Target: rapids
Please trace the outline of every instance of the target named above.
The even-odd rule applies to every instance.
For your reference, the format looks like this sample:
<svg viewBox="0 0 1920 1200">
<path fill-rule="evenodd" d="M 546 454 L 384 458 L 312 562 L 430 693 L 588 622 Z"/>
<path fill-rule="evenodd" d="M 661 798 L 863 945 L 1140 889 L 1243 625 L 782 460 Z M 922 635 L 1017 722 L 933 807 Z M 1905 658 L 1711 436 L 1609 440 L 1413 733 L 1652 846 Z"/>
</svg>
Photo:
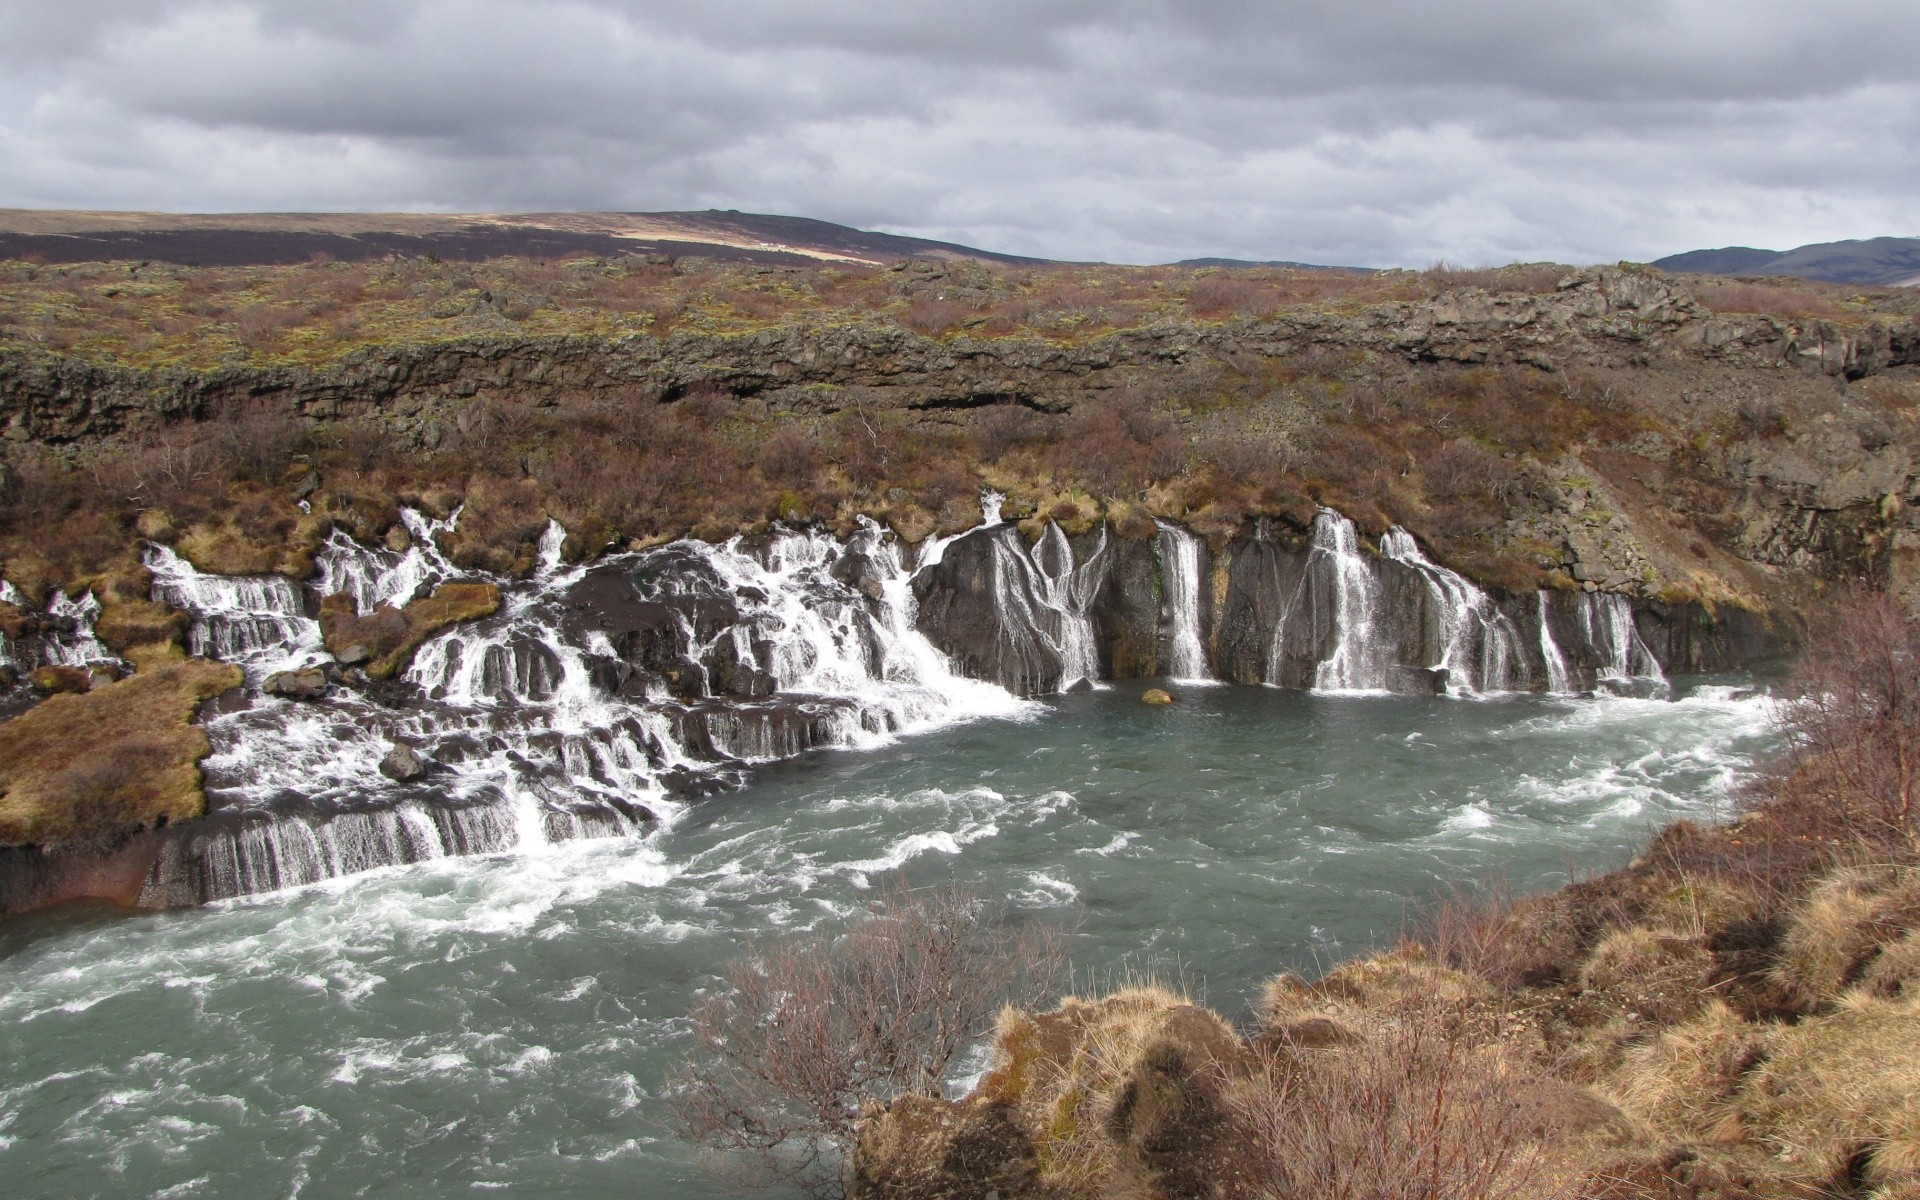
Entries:
<svg viewBox="0 0 1920 1200">
<path fill-rule="evenodd" d="M 1676 679 L 1673 698 L 1355 696 L 1165 682 L 1178 701 L 1164 710 L 1140 705 L 1136 684 L 1065 696 L 915 735 L 760 768 L 745 789 L 673 806 L 651 836 L 531 843 L 517 852 L 432 860 L 266 896 L 135 915 L 67 908 L 0 924 L 0 1171 L 10 1197 L 276 1196 L 429 1198 L 488 1194 L 679 1198 L 720 1194 L 664 1127 L 662 1090 L 685 1045 L 685 1013 L 744 939 L 837 922 L 890 870 L 920 882 L 955 877 L 1029 915 L 1082 914 L 1072 947 L 1076 987 L 1144 971 L 1183 981 L 1223 1012 L 1242 1018 L 1259 980 L 1280 969 L 1309 969 L 1390 938 L 1438 884 L 1502 872 L 1524 889 L 1620 863 L 1664 820 L 1724 814 L 1729 784 L 1768 743 L 1769 701 L 1729 682 Z"/>
</svg>

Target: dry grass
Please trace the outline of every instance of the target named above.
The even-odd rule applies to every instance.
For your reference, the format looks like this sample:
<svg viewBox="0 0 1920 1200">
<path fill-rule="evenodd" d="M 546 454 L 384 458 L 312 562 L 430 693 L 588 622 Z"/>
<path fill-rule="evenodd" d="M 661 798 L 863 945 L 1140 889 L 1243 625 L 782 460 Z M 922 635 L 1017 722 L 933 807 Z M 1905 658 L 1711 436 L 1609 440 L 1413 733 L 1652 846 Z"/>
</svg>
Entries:
<svg viewBox="0 0 1920 1200">
<path fill-rule="evenodd" d="M 344 593 L 324 598 L 321 609 L 321 626 L 326 646 L 331 653 L 364 662 L 365 673 L 372 679 L 389 679 L 405 666 L 416 649 L 431 635 L 451 625 L 489 616 L 498 611 L 502 600 L 498 586 L 490 583 L 449 583 L 438 586 L 431 595 L 410 602 L 398 610 L 385 603 L 369 614 L 358 614 L 351 596 Z M 356 649 L 365 653 L 347 653 Z"/>
<path fill-rule="evenodd" d="M 175 661 L 153 660 L 128 679 L 82 694 L 56 696 L 0 725 L 0 845 L 108 842 L 132 830 L 197 817 L 205 809 L 198 761 L 210 751 L 205 734 L 190 722 L 200 702 L 241 684 L 239 668 L 197 660 Z"/>
</svg>

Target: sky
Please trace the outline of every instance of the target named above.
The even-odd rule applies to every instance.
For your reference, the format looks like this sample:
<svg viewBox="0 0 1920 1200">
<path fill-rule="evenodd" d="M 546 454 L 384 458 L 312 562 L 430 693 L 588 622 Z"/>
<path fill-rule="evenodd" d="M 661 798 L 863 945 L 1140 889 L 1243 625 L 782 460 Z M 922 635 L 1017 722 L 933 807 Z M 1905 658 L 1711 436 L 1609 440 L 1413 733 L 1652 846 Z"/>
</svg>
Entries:
<svg viewBox="0 0 1920 1200">
<path fill-rule="evenodd" d="M 1916 0 L 1343 0 L 116 0 L 0 0 L 0 207 L 255 211 L 491 211 L 732 209 L 798 215 L 1042 257 L 1151 263 L 1205 255 L 1375 266 L 1643 260 L 1693 248 L 1743 244 L 1780 249 L 1839 238 L 1920 235 L 1920 13 Z"/>
</svg>

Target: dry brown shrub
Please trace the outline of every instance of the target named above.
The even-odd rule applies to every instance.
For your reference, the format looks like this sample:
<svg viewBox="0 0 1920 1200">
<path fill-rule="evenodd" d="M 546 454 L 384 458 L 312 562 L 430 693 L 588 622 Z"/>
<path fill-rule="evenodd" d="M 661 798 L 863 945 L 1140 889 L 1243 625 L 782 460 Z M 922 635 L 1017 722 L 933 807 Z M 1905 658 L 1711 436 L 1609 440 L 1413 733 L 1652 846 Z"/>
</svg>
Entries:
<svg viewBox="0 0 1920 1200">
<path fill-rule="evenodd" d="M 825 463 L 825 458 L 816 440 L 809 431 L 797 425 L 786 424 L 762 443 L 756 455 L 756 462 L 764 478 L 774 486 L 787 489 L 804 489 L 812 484 Z"/>
<path fill-rule="evenodd" d="M 1534 1125 L 1515 1099 L 1513 1083 L 1492 1051 L 1460 1037 L 1445 1005 L 1427 1004 L 1404 1007 L 1394 1022 L 1373 1029 L 1358 1045 L 1274 1056 L 1237 1099 L 1266 1183 L 1262 1194 L 1281 1200 L 1303 1197 L 1349 1200 L 1534 1200 L 1572 1195 L 1570 1179 L 1534 1135 Z"/>
<path fill-rule="evenodd" d="M 1692 283 L 1692 289 L 1697 298 L 1708 307 L 1719 312 L 1756 314 L 1790 320 L 1813 318 L 1835 318 L 1845 315 L 1845 309 L 1820 285 L 1796 281 L 1766 282 L 1752 279 L 1720 280 L 1703 280 Z"/>
<path fill-rule="evenodd" d="M 1801 824 L 1805 835 L 1839 846 L 1864 842 L 1882 853 L 1914 854 L 1920 847 L 1920 815 L 1914 811 L 1920 788 L 1920 626 L 1891 595 L 1857 590 L 1839 597 L 1822 617 L 1811 622 L 1789 701 L 1779 720 L 1789 748 L 1777 771 L 1756 794 L 1772 821 Z"/>
<path fill-rule="evenodd" d="M 1046 417 L 1016 402 L 991 405 L 979 413 L 972 426 L 981 459 L 987 462 L 997 462 L 1013 451 L 1033 445 L 1044 440 L 1048 433 Z"/>
<path fill-rule="evenodd" d="M 753 1182 L 780 1182 L 820 1196 L 841 1193 L 847 1151 L 867 1107 L 905 1096 L 936 1097 L 957 1052 L 991 1028 L 994 1014 L 1007 1004 L 1032 1004 L 1049 990 L 1062 962 L 1064 942 L 1051 926 L 1012 927 L 1003 912 L 955 885 L 916 894 L 900 882 L 884 890 L 844 933 L 809 935 L 749 951 L 726 969 L 727 988 L 698 1005 L 691 1016 L 695 1048 L 671 1099 L 681 1134 L 716 1156 L 721 1168 Z"/>
<path fill-rule="evenodd" d="M 1188 290 L 1188 307 L 1196 315 L 1206 317 L 1234 315 L 1268 316 L 1279 307 L 1279 298 L 1268 288 L 1253 279 L 1234 275 L 1217 275 L 1197 279 Z"/>
<path fill-rule="evenodd" d="M 1189 451 L 1187 440 L 1176 421 L 1146 396 L 1129 389 L 1075 408 L 1052 451 L 1056 464 L 1098 494 L 1121 495 L 1136 491 L 1150 481 L 1170 477 L 1183 469 Z"/>
</svg>

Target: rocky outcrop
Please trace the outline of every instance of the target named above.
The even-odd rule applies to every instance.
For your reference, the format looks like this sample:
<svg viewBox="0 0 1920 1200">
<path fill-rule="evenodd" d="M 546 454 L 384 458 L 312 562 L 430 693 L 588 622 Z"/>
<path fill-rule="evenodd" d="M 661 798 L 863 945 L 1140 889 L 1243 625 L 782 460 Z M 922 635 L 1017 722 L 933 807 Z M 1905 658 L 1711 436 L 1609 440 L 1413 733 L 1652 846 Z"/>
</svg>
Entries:
<svg viewBox="0 0 1920 1200">
<path fill-rule="evenodd" d="M 734 334 L 481 340 L 359 349 L 324 367 L 234 365 L 208 370 L 119 368 L 37 353 L 0 354 L 0 425 L 8 439 L 59 442 L 114 435 L 231 401 L 272 399 L 313 420 L 377 414 L 431 448 L 457 433 L 466 402 L 481 394 L 504 394 L 530 402 L 601 393 L 672 400 L 702 385 L 768 399 L 775 409 L 803 413 L 835 404 L 834 389 L 857 388 L 888 407 L 916 410 L 971 407 L 1005 400 L 1057 411 L 1139 374 L 1205 361 L 1369 354 L 1396 361 L 1528 365 L 1555 370 L 1703 363 L 1746 370 L 1797 369 L 1852 379 L 1920 361 L 1920 323 L 1886 316 L 1853 324 L 1712 313 L 1694 301 L 1683 285 L 1654 272 L 1608 268 L 1570 273 L 1557 294 L 1491 293 L 1470 287 L 1422 301 L 1374 305 L 1359 312 L 1303 311 L 1221 324 L 1163 323 L 1069 344 L 1029 337 L 933 339 L 880 320 L 832 325 L 798 323 Z"/>
<path fill-rule="evenodd" d="M 1655 683 L 1665 671 L 1712 673 L 1781 655 L 1792 633 L 1782 622 L 1735 608 L 1642 601 L 1584 590 L 1494 594 L 1425 559 L 1407 533 L 1392 530 L 1377 547 L 1364 545 L 1346 519 L 1324 511 L 1309 533 L 1281 533 L 1266 526 L 1228 544 L 1182 595 L 1167 584 L 1182 574 L 1167 559 L 1176 547 L 1168 541 L 1066 539 L 1056 528 L 1030 547 L 1012 524 L 983 529 L 946 545 L 940 563 L 915 578 L 921 631 L 953 658 L 956 670 L 1026 695 L 1062 690 L 1077 622 L 1097 647 L 1102 679 L 1167 675 L 1175 629 L 1183 619 L 1203 630 L 1201 677 L 1245 684 L 1406 692 L 1631 689 Z M 1084 581 L 1077 601 L 1046 581 L 1069 576 Z M 1072 552 L 1072 562 L 1050 561 L 1063 547 Z"/>
</svg>

